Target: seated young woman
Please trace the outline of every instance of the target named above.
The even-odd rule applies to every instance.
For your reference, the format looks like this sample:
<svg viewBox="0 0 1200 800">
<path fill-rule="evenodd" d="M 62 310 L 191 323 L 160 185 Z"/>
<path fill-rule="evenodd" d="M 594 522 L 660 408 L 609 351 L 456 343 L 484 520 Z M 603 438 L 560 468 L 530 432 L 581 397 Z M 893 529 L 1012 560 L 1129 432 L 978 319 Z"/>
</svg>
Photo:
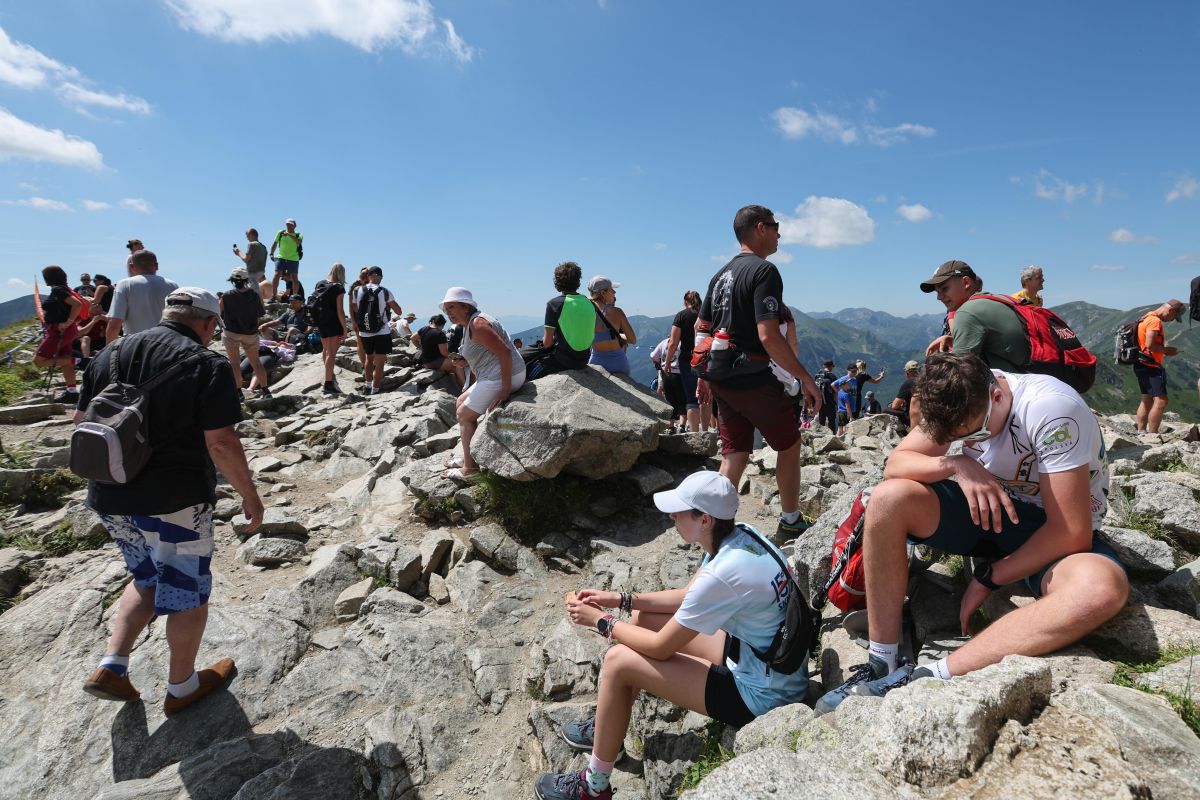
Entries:
<svg viewBox="0 0 1200 800">
<path fill-rule="evenodd" d="M 562 735 L 572 747 L 592 753 L 588 768 L 576 773 L 544 773 L 536 780 L 535 793 L 542 800 L 586 800 L 613 796 L 609 780 L 627 732 L 633 705 L 639 691 L 645 691 L 738 728 L 775 707 L 803 701 L 808 686 L 804 669 L 788 676 L 768 669 L 750 649 L 766 650 L 783 621 L 791 585 L 766 547 L 775 547 L 734 523 L 739 499 L 733 483 L 719 473 L 703 471 L 688 476 L 676 489 L 654 494 L 655 505 L 670 516 L 681 539 L 704 549 L 703 562 L 686 587 L 648 593 L 623 593 L 587 588 L 567 597 L 566 612 L 573 623 L 592 628 L 615 643 L 603 659 L 595 719 L 564 725 Z M 619 621 L 606 608 L 631 612 L 629 622 Z"/>
</svg>

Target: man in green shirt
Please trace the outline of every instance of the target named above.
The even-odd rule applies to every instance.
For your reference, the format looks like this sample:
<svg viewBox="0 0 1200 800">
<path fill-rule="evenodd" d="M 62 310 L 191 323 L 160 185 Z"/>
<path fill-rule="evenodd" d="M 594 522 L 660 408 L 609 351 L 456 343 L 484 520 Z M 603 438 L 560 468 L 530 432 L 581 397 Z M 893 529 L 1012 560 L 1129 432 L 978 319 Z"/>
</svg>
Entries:
<svg viewBox="0 0 1200 800">
<path fill-rule="evenodd" d="M 920 287 L 923 292 L 930 293 L 936 292 L 938 298 L 947 308 L 950 333 L 931 344 L 928 352 L 948 349 L 939 342 L 949 340 L 951 349 L 957 353 L 971 352 L 981 357 L 991 368 L 1020 373 L 1025 372 L 1029 359 L 1029 344 L 1023 323 L 1017 313 L 1003 303 L 981 297 L 978 287 L 981 283 L 972 268 L 963 261 L 955 260 L 943 263 Z"/>
<path fill-rule="evenodd" d="M 276 269 L 272 284 L 273 294 L 278 298 L 278 286 L 281 276 L 286 282 L 286 295 L 298 294 L 303 296 L 298 279 L 299 263 L 303 256 L 302 241 L 304 236 L 296 231 L 296 220 L 288 218 L 285 222 L 285 229 L 278 231 L 271 247 L 270 256 L 275 263 Z M 279 255 L 275 257 L 277 248 Z"/>
</svg>

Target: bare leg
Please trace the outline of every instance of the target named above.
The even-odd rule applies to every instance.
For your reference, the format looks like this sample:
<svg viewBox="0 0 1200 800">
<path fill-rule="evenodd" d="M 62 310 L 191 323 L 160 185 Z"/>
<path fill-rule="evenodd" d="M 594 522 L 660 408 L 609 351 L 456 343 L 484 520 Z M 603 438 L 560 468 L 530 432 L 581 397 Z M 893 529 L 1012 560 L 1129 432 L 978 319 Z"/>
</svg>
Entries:
<svg viewBox="0 0 1200 800">
<path fill-rule="evenodd" d="M 701 431 L 701 409 L 697 408 L 686 409 L 686 416 L 687 430 L 691 432 Z"/>
<path fill-rule="evenodd" d="M 334 378 L 334 372 L 336 364 L 336 356 L 338 348 L 341 344 L 344 338 L 342 336 L 322 338 L 323 352 L 323 356 L 326 382 L 332 382 Z"/>
<path fill-rule="evenodd" d="M 106 654 L 129 655 L 138 637 L 154 616 L 154 588 L 141 589 L 131 580 L 126 586 L 120 598 L 117 612 L 114 619 L 112 633 L 108 641 Z"/>
<path fill-rule="evenodd" d="M 246 348 L 246 355 L 253 371 L 254 377 L 251 384 L 251 388 L 258 388 L 263 389 L 267 388 L 269 381 L 266 371 L 261 362 L 257 347 Z"/>
<path fill-rule="evenodd" d="M 1001 617 L 948 658 L 951 674 L 960 675 L 1000 661 L 1005 656 L 1014 654 L 1036 656 L 1052 652 L 1077 641 L 1117 614 L 1128 600 L 1129 584 L 1124 572 L 1111 560 L 1092 553 L 1080 553 L 1066 557 L 1050 570 L 1043 582 L 1044 596 L 1035 602 Z M 873 495 L 869 509 L 876 501 Z"/>
<path fill-rule="evenodd" d="M 169 614 L 166 626 L 166 633 L 170 654 L 169 681 L 173 683 L 179 683 L 189 678 L 194 671 L 196 658 L 206 625 L 208 614 L 208 607 L 207 603 L 199 607 Z"/>
<path fill-rule="evenodd" d="M 863 550 L 870 640 L 890 645 L 899 642 L 902 605 L 904 600 L 908 578 L 907 535 L 926 538 L 936 530 L 940 515 L 940 506 L 932 490 L 923 484 L 905 479 L 892 479 L 881 482 L 872 492 L 865 519 Z"/>
<path fill-rule="evenodd" d="M 1157 433 L 1159 429 L 1164 413 L 1168 405 L 1168 398 L 1164 396 L 1153 398 L 1153 403 L 1150 409 L 1146 429 L 1151 433 Z"/>
<path fill-rule="evenodd" d="M 748 452 L 735 452 L 731 453 L 723 454 L 721 466 L 719 472 L 727 478 L 728 478 L 735 488 L 739 485 L 742 475 L 747 465 L 749 454 Z"/>
<path fill-rule="evenodd" d="M 472 457 L 470 451 L 470 444 L 477 427 L 480 414 L 467 406 L 465 402 L 458 403 L 457 417 L 460 428 L 460 434 L 463 452 L 463 473 L 470 473 L 478 471 L 478 466 Z M 467 396 L 461 395 L 460 400 Z"/>
<path fill-rule="evenodd" d="M 226 341 L 225 346 L 228 359 L 231 365 L 236 387 L 240 390 L 243 388 L 243 382 L 240 361 L 240 357 L 241 347 L 235 342 Z"/>
<path fill-rule="evenodd" d="M 797 439 L 796 443 L 786 450 L 778 453 L 776 473 L 781 508 L 784 513 L 790 513 L 797 510 L 799 497 L 802 439 Z"/>
<path fill-rule="evenodd" d="M 1139 432 L 1146 431 L 1150 410 L 1153 403 L 1153 398 L 1149 395 L 1143 393 L 1140 397 L 1139 405 L 1136 412 L 1136 427 Z"/>
</svg>

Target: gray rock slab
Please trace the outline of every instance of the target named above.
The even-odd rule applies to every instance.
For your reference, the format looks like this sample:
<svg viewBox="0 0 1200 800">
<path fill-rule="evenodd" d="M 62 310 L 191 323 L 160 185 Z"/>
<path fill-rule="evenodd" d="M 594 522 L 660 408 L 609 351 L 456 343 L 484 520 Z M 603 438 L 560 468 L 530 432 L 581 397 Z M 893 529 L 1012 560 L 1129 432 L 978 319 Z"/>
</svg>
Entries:
<svg viewBox="0 0 1200 800">
<path fill-rule="evenodd" d="M 1153 538 L 1138 530 L 1105 525 L 1103 529 L 1104 536 L 1111 545 L 1123 563 L 1133 575 L 1156 580 L 1170 574 L 1175 568 L 1174 554 L 1171 548 L 1166 542 Z"/>
<path fill-rule="evenodd" d="M 293 539 L 277 538 L 272 537 L 264 538 L 256 534 L 247 539 L 238 549 L 237 558 L 245 563 L 255 566 L 273 567 L 285 563 L 298 561 L 307 555 L 304 544 Z"/>
<path fill-rule="evenodd" d="M 374 589 L 374 578 L 365 578 L 343 590 L 338 596 L 334 604 L 334 612 L 338 621 L 344 622 L 353 620 L 357 617 L 363 604 Z"/>
<path fill-rule="evenodd" d="M 1151 661 L 1158 658 L 1161 651 L 1171 648 L 1191 648 L 1197 643 L 1196 618 L 1175 611 L 1137 602 L 1130 602 L 1120 613 L 1084 639 L 1083 644 L 1104 652 L 1114 652 L 1122 654 L 1123 661 Z"/>
<path fill-rule="evenodd" d="M 0 549 L 0 598 L 5 598 L 14 595 L 30 578 L 24 566 L 38 556 L 37 552 L 8 547 Z"/>
<path fill-rule="evenodd" d="M 670 486 L 675 482 L 673 476 L 665 470 L 649 464 L 637 464 L 624 476 L 633 481 L 642 495 L 646 496 Z"/>
<path fill-rule="evenodd" d="M 455 540 L 453 535 L 449 530 L 440 529 L 428 532 L 422 539 L 420 547 L 420 554 L 422 562 L 422 570 L 421 579 L 428 583 L 430 576 L 441 571 L 444 563 L 449 555 Z"/>
<path fill-rule="evenodd" d="M 1110 729 L 1120 744 L 1122 754 L 1132 769 L 1152 790 L 1154 797 L 1200 797 L 1200 740 L 1187 726 L 1164 699 L 1130 688 L 1112 685 L 1097 685 L 1085 687 L 1065 695 L 1059 700 L 1062 705 L 1088 717 Z"/>
<path fill-rule="evenodd" d="M 1184 565 L 1158 583 L 1156 587 L 1157 595 L 1164 605 L 1185 614 L 1195 617 L 1200 616 L 1200 559 Z"/>
<path fill-rule="evenodd" d="M 1155 520 L 1187 546 L 1200 547 L 1200 504 L 1196 500 L 1192 490 L 1180 484 L 1164 479 L 1139 484 L 1136 488 L 1136 493 L 1130 505 L 1133 511 Z"/>
<path fill-rule="evenodd" d="M 0 408 L 0 424 L 13 425 L 25 425 L 40 422 L 66 413 L 68 407 L 57 403 L 36 403 L 38 404 L 18 405 Z"/>
<path fill-rule="evenodd" d="M 765 748 L 793 750 L 795 737 L 803 727 L 813 720 L 813 710 L 805 705 L 797 703 L 778 707 L 755 719 L 739 730 L 736 736 L 735 752 L 740 756 L 753 751 Z"/>
<path fill-rule="evenodd" d="M 532 706 L 528 716 L 528 720 L 544 756 L 547 771 L 564 772 L 586 766 L 585 755 L 571 747 L 562 739 L 561 732 L 562 726 L 569 722 L 581 722 L 595 716 L 595 702 L 578 702 L 544 703 L 536 702 Z"/>
<path fill-rule="evenodd" d="M 803 752 L 792 752 L 778 748 L 762 748 L 732 760 L 712 771 L 696 789 L 686 794 L 689 800 L 829 800 L 836 798 L 847 800 L 898 800 L 902 796 L 881 777 L 872 772 L 860 769 L 847 769 L 844 763 Z"/>
<path fill-rule="evenodd" d="M 277 506 L 265 509 L 262 524 L 252 533 L 264 538 L 281 537 L 303 539 L 307 539 L 309 529 L 298 519 L 294 513 Z M 233 526 L 235 532 L 242 536 L 251 534 L 246 529 L 248 521 L 234 521 Z"/>
<path fill-rule="evenodd" d="M 1194 655 L 1163 667 L 1154 673 L 1145 674 L 1139 677 L 1138 682 L 1143 685 L 1155 689 L 1172 693 L 1182 697 L 1190 697 L 1195 703 L 1200 703 L 1200 655 Z"/>
<path fill-rule="evenodd" d="M 516 570 L 519 566 L 520 545 L 508 535 L 502 526 L 496 523 L 491 523 L 472 529 L 469 540 L 473 548 L 482 558 L 503 569 Z"/>
<path fill-rule="evenodd" d="M 688 432 L 676 434 L 659 436 L 658 451 L 668 454 L 709 458 L 718 454 L 720 444 L 719 435 L 714 432 Z"/>
</svg>

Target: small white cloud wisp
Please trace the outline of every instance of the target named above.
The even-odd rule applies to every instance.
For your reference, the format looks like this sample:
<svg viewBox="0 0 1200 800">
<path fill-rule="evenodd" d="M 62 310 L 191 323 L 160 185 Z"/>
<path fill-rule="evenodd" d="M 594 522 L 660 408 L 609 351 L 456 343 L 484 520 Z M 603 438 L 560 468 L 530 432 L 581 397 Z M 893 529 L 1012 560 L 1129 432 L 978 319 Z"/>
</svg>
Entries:
<svg viewBox="0 0 1200 800">
<path fill-rule="evenodd" d="M 922 204 L 902 204 L 895 209 L 899 215 L 909 222 L 917 224 L 925 222 L 933 218 L 933 212 Z"/>
</svg>

